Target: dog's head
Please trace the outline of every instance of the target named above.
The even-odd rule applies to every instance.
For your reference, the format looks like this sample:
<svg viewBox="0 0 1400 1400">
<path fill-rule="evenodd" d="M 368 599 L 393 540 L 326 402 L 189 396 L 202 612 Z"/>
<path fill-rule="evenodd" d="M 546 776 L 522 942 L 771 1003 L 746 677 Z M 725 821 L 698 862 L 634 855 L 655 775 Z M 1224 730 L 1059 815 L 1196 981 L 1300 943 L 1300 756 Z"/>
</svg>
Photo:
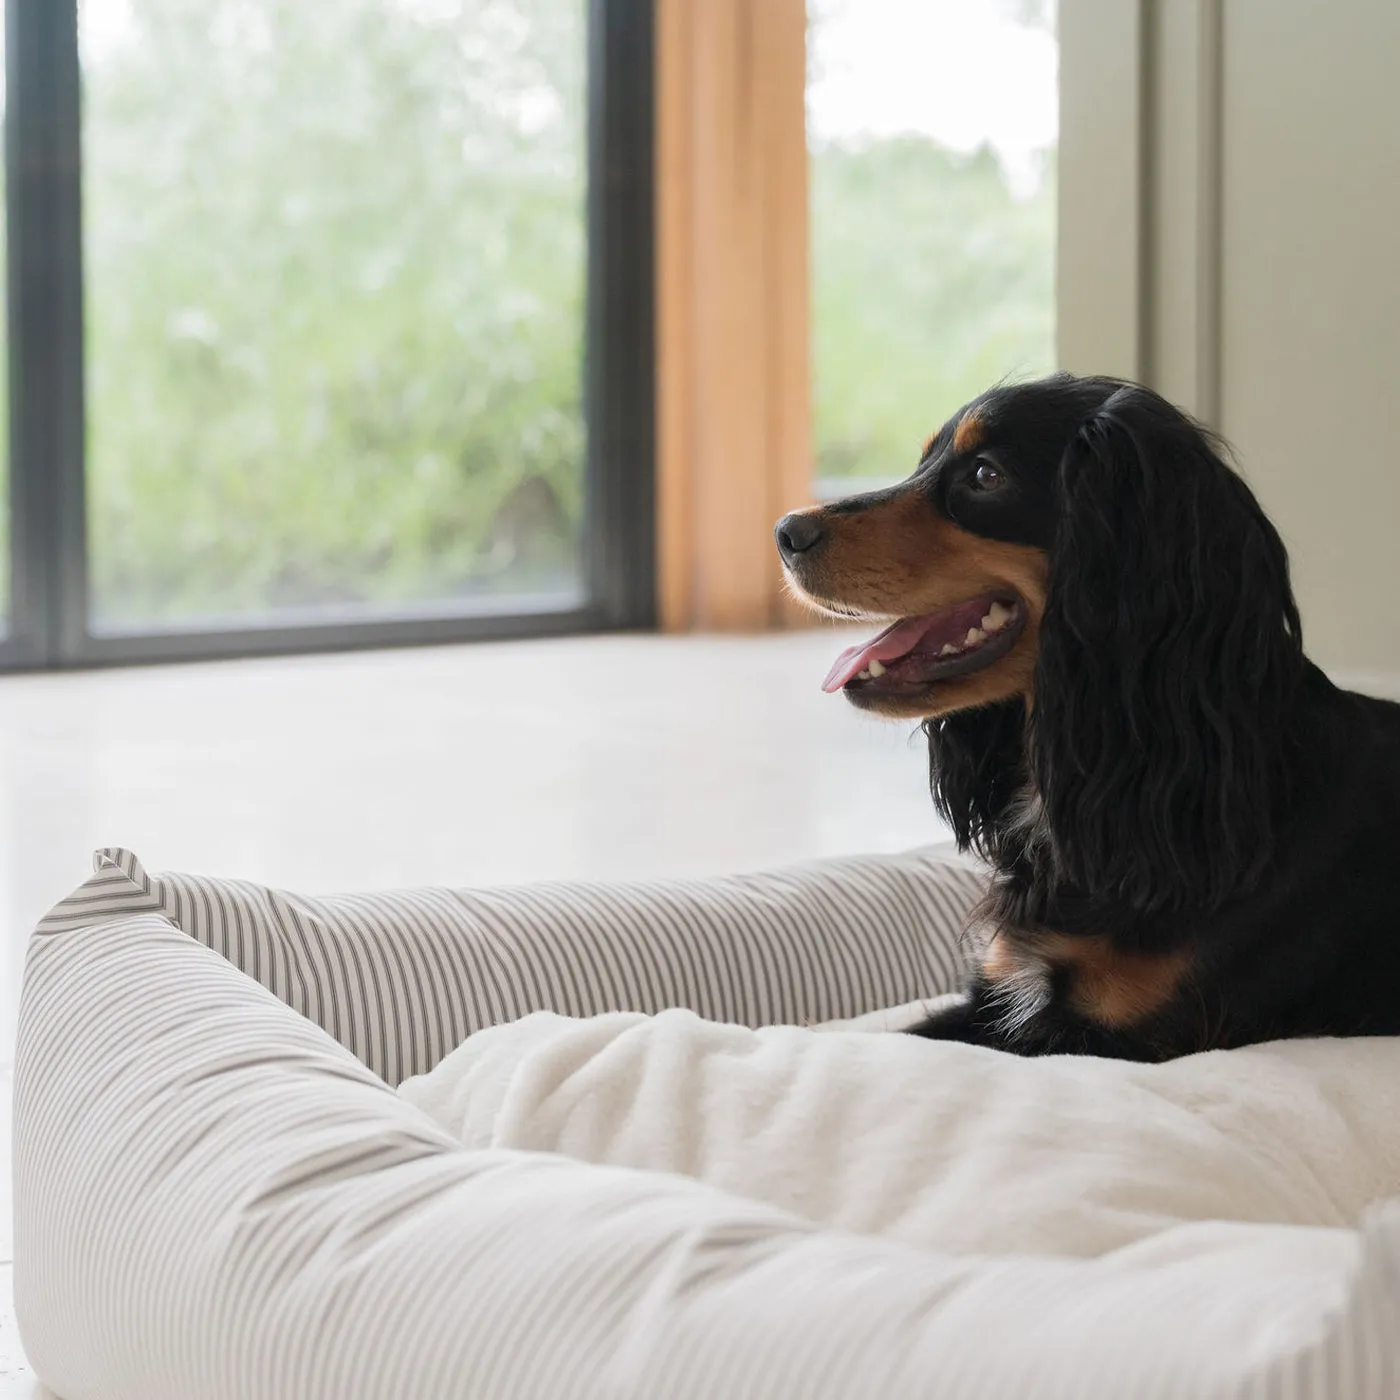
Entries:
<svg viewBox="0 0 1400 1400">
<path fill-rule="evenodd" d="M 1047 599 L 1057 508 L 1057 475 L 1067 444 L 1104 395 L 1097 386 L 1065 379 L 990 392 L 964 408 L 928 441 L 913 476 L 900 485 L 788 515 L 776 527 L 777 544 L 790 582 L 798 597 L 837 616 L 877 619 L 891 624 L 867 645 L 852 648 L 834 666 L 826 684 L 861 707 L 891 716 L 935 716 L 1033 692 L 1038 639 Z"/>
<path fill-rule="evenodd" d="M 822 612 L 886 623 L 877 636 L 841 655 L 826 682 L 863 709 L 893 717 L 922 717 L 954 780 L 960 756 L 977 768 L 990 748 L 1016 749 L 1056 829 L 1077 836 L 1056 854 L 1067 877 L 1160 890 L 1164 864 L 1199 879 L 1254 850 L 1240 823 L 1270 821 L 1242 807 L 1273 804 L 1278 766 L 1270 752 L 1302 671 L 1300 629 L 1283 545 L 1246 485 L 1225 463 L 1216 440 L 1148 389 L 1116 381 L 1059 375 L 1032 383 L 994 388 L 962 409 L 928 442 L 913 476 L 897 486 L 787 515 L 776 527 L 778 545 L 792 590 Z M 960 815 L 944 791 L 961 836 L 995 813 Z"/>
</svg>

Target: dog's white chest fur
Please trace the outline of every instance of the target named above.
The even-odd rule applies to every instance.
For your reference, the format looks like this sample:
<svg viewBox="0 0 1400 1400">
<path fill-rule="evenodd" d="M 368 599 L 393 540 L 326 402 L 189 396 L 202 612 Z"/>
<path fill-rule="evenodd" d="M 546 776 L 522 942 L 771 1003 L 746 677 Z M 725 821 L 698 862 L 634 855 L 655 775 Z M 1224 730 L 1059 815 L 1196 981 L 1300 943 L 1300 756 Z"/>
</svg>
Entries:
<svg viewBox="0 0 1400 1400">
<path fill-rule="evenodd" d="M 1049 1005 L 1052 995 L 1052 971 L 1049 963 L 1032 954 L 1017 949 L 1014 965 L 1000 957 L 992 939 L 983 960 L 983 969 L 988 978 L 988 1004 L 995 1010 L 998 1028 L 1005 1034 L 1013 1035 L 1022 1030 Z"/>
</svg>

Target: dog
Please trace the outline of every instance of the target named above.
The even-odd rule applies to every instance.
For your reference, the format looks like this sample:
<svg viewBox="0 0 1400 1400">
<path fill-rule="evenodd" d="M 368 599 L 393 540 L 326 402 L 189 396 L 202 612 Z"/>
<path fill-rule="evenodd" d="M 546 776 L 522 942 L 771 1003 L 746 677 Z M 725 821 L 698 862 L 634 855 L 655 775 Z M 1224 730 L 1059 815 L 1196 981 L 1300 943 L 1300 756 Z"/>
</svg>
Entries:
<svg viewBox="0 0 1400 1400">
<path fill-rule="evenodd" d="M 1121 380 L 1059 376 L 992 389 L 963 408 L 927 443 L 914 474 L 901 484 L 784 515 L 775 533 L 789 587 L 811 607 L 835 617 L 888 623 L 875 638 L 842 654 L 824 684 L 872 715 L 920 719 L 929 745 L 931 795 L 963 850 L 976 850 L 992 868 L 989 892 L 968 924 L 972 971 L 959 999 L 913 1032 L 1025 1054 L 1078 1053 L 1146 1061 L 1288 1037 L 1400 1034 L 1400 705 L 1339 689 L 1306 657 L 1284 544 L 1216 437 L 1150 390 Z M 1346 480 L 1318 464 L 1318 495 L 1346 490 Z"/>
</svg>

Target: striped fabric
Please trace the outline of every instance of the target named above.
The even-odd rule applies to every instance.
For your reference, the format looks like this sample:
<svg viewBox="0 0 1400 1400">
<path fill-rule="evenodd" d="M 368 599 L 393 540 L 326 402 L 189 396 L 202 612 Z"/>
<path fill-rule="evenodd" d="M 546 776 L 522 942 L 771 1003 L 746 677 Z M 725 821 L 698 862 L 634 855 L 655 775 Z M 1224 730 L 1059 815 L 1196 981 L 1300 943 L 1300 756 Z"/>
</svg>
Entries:
<svg viewBox="0 0 1400 1400">
<path fill-rule="evenodd" d="M 945 847 L 899 855 L 849 858 L 775 872 L 706 880 L 606 885 L 576 883 L 494 891 L 436 889 L 308 899 L 245 882 L 180 875 L 151 876 L 129 850 L 98 851 L 93 876 L 39 924 L 37 938 L 133 914 L 155 912 L 232 963 L 330 1034 L 390 1085 L 425 1071 L 476 1030 L 546 1008 L 579 1017 L 615 1010 L 657 1011 L 679 1005 L 710 1019 L 750 1025 L 811 1023 L 850 1017 L 954 989 L 961 964 L 958 939 L 965 914 L 980 892 L 980 876 Z"/>
<path fill-rule="evenodd" d="M 16 1304 L 26 1349 L 38 1375 L 64 1400 L 625 1400 L 988 1400 L 1393 1400 L 1400 1392 L 1400 1218 L 1379 1214 L 1360 1232 L 1240 1226 L 1236 1247 L 1147 1267 L 1129 1257 L 1083 1260 L 953 1258 L 832 1230 L 678 1177 L 598 1167 L 540 1154 L 465 1151 L 385 1082 L 427 1065 L 461 1029 L 551 1000 L 576 1012 L 665 998 L 749 1020 L 855 1015 L 883 995 L 907 999 L 918 973 L 919 922 L 949 929 L 976 882 L 931 854 L 695 885 L 469 896 L 432 893 L 304 902 L 246 885 L 146 875 L 129 855 L 105 852 L 95 878 L 46 920 L 27 958 L 16 1079 Z M 879 971 L 887 957 L 911 959 L 906 972 Z M 952 972 L 948 941 L 930 975 Z"/>
</svg>

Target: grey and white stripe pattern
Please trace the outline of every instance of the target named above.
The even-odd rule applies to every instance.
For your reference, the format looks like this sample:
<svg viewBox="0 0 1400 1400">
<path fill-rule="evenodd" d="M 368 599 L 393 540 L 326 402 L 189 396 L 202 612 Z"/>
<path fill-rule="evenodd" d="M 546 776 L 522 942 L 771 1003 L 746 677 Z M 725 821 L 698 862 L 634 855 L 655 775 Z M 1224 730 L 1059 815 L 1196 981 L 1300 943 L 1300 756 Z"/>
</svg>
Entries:
<svg viewBox="0 0 1400 1400">
<path fill-rule="evenodd" d="M 545 1009 L 575 1016 L 686 1007 L 705 1017 L 753 1026 L 841 1019 L 953 990 L 961 967 L 959 939 L 964 916 L 981 891 L 981 876 L 945 848 L 898 855 L 849 858 L 773 872 L 717 879 L 608 885 L 577 883 L 494 891 L 423 890 L 307 899 L 244 882 L 183 875 L 151 876 L 129 850 L 98 851 L 93 876 L 38 925 L 39 938 L 130 914 L 154 912 L 217 952 L 330 1034 L 390 1085 L 427 1070 L 475 1030 Z"/>
<path fill-rule="evenodd" d="M 868 1005 L 835 984 L 852 967 L 881 996 L 879 923 L 824 957 L 811 910 L 843 916 L 816 872 L 618 892 L 628 940 L 564 949 L 572 927 L 600 936 L 559 891 L 526 898 L 528 938 L 509 918 L 520 896 L 467 897 L 476 932 L 464 934 L 458 897 L 428 894 L 307 902 L 242 885 L 145 874 L 131 857 L 108 852 L 93 880 L 46 921 L 27 958 L 16 1081 L 16 1304 L 30 1362 L 64 1400 L 851 1400 L 987 1400 L 1393 1400 L 1399 1393 L 1400 1217 L 1379 1214 L 1358 1232 L 1240 1226 L 1238 1247 L 1155 1267 L 1119 1260 L 953 1258 L 829 1230 L 685 1179 L 586 1165 L 543 1154 L 465 1151 L 384 1082 L 432 1058 L 438 1036 L 561 993 L 586 1012 L 610 998 L 690 997 L 732 1019 L 853 1014 Z M 923 855 L 890 864 L 906 909 L 932 908 L 906 886 L 940 885 L 951 907 L 974 893 L 966 874 Z M 435 970 L 458 938 L 488 943 L 457 975 L 482 978 L 468 1012 L 450 1014 Z M 672 927 L 640 972 L 604 966 L 635 946 L 653 901 Z M 299 1001 L 339 1031 L 342 1045 L 283 1003 Z M 452 940 L 420 931 L 419 908 L 457 929 Z M 786 953 L 757 952 L 769 917 Z M 681 911 L 708 931 L 687 951 Z M 589 890 L 584 908 L 610 910 L 607 893 Z M 876 886 L 879 863 L 855 863 Z M 800 989 L 779 985 L 792 967 Z"/>
</svg>

